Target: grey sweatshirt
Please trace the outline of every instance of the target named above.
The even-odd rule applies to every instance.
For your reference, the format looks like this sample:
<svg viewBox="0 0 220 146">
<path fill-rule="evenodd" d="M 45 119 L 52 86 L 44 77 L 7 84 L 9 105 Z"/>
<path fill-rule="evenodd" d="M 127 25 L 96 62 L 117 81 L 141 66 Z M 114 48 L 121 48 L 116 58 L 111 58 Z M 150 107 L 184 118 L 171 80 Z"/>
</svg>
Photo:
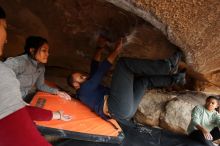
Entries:
<svg viewBox="0 0 220 146">
<path fill-rule="evenodd" d="M 42 64 L 32 59 L 27 55 L 23 55 L 12 58 L 12 57 L 7 59 L 4 63 L 15 72 L 17 78 L 20 82 L 20 91 L 21 89 L 22 98 L 24 98 L 29 94 L 33 92 L 37 89 L 41 91 L 47 92 L 49 93 L 56 94 L 58 90 L 58 89 L 47 86 L 44 82 L 45 66 Z"/>
<path fill-rule="evenodd" d="M 21 97 L 20 89 L 20 85 L 18 79 L 17 81 L 16 76 L 14 72 L 4 64 L 0 61 L 0 119 L 1 119 L 18 110 L 24 107 L 25 105 Z"/>
</svg>

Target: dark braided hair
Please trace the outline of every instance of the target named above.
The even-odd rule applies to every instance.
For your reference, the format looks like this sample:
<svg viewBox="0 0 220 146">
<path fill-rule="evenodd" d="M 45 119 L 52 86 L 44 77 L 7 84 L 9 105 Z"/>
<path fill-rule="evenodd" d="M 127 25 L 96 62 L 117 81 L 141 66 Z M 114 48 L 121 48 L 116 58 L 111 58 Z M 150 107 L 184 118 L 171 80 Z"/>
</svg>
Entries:
<svg viewBox="0 0 220 146">
<path fill-rule="evenodd" d="M 0 5 L 0 19 L 5 19 L 6 17 L 6 15 L 4 10 Z"/>
<path fill-rule="evenodd" d="M 26 40 L 24 48 L 24 53 L 33 58 L 35 57 L 32 55 L 35 55 L 40 48 L 43 44 L 48 43 L 48 42 L 45 38 L 38 36 L 29 36 Z M 36 49 L 34 50 L 34 54 L 32 54 L 31 53 L 30 49 L 32 48 Z"/>
</svg>

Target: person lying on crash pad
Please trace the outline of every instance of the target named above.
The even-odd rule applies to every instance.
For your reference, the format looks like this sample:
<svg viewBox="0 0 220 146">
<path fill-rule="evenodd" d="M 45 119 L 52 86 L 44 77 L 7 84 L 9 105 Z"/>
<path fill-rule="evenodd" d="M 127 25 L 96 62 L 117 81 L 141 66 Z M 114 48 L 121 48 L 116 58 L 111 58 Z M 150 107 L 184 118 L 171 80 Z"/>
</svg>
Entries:
<svg viewBox="0 0 220 146">
<path fill-rule="evenodd" d="M 68 81 L 69 84 L 76 89 L 77 92 L 76 95 L 78 99 L 89 107 L 96 113 L 104 119 L 113 118 L 120 122 L 124 121 L 125 122 L 129 121 L 134 115 L 143 96 L 146 89 L 161 87 L 165 87 L 170 86 L 174 84 L 185 84 L 185 73 L 173 73 L 178 67 L 178 63 L 181 57 L 181 53 L 177 52 L 171 57 L 167 59 L 163 60 L 153 60 L 143 59 L 127 58 L 123 57 L 119 59 L 114 70 L 112 77 L 111 88 L 105 87 L 101 83 L 107 71 L 111 68 L 113 63 L 122 50 L 123 46 L 121 38 L 116 43 L 115 48 L 108 56 L 105 60 L 101 62 L 101 55 L 105 47 L 99 47 L 96 54 L 95 54 L 91 64 L 91 68 L 89 76 L 80 72 L 75 72 L 70 75 Z"/>
<path fill-rule="evenodd" d="M 17 78 L 20 82 L 20 89 L 22 94 L 22 98 L 27 102 L 29 103 L 37 90 L 43 91 L 48 93 L 55 94 L 67 100 L 71 100 L 71 97 L 65 92 L 60 91 L 56 88 L 49 87 L 49 86 L 45 84 L 44 75 L 45 71 L 45 67 L 44 64 L 47 63 L 49 54 L 49 45 L 47 40 L 46 39 L 39 36 L 29 36 L 26 40 L 26 42 L 24 48 L 24 54 L 20 56 L 8 58 L 4 63 L 15 72 Z"/>
<path fill-rule="evenodd" d="M 220 139 L 220 133 L 219 129 L 220 125 L 220 115 L 216 110 L 219 106 L 219 97 L 217 96 L 210 96 L 208 97 L 207 97 L 205 105 L 198 105 L 192 110 L 191 119 L 190 123 L 187 130 L 188 133 L 191 138 L 201 142 L 209 146 L 214 146 L 212 142 L 213 141 L 219 139 Z"/>
<path fill-rule="evenodd" d="M 0 138 L 1 136 L 0 145 L 3 146 L 15 146 L 13 145 L 20 146 L 53 146 L 49 144 L 39 132 L 34 124 L 33 120 L 40 121 L 45 121 L 53 119 L 67 121 L 71 120 L 71 116 L 65 114 L 61 111 L 54 112 L 35 107 L 29 106 L 28 107 L 21 97 L 20 86 L 19 81 L 17 80 L 14 72 L 9 68 L 0 60 L 0 82 L 1 80 L 0 89 Z M 7 34 L 6 30 L 7 26 L 6 19 L 6 15 L 4 11 L 0 5 L 0 56 L 2 56 L 4 45 L 6 42 Z"/>
</svg>

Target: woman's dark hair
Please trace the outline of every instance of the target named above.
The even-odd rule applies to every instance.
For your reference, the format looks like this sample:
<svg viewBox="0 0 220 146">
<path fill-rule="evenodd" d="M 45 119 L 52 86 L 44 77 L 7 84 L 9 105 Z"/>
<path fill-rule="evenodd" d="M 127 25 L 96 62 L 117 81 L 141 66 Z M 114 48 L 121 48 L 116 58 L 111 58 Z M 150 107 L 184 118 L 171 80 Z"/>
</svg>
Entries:
<svg viewBox="0 0 220 146">
<path fill-rule="evenodd" d="M 36 54 L 38 50 L 43 44 L 48 43 L 48 41 L 46 39 L 39 36 L 29 36 L 26 40 L 24 48 L 24 53 L 27 54 L 32 57 Z M 32 48 L 36 49 L 34 50 L 34 54 L 31 54 L 30 49 Z"/>
<path fill-rule="evenodd" d="M 71 73 L 69 76 L 68 74 L 67 81 L 68 85 L 72 87 L 73 87 L 72 83 L 73 85 L 73 78 Z"/>
<path fill-rule="evenodd" d="M 217 96 L 209 96 L 206 98 L 206 102 L 207 101 L 211 99 L 214 99 L 218 101 L 219 103 L 219 97 Z"/>
<path fill-rule="evenodd" d="M 0 5 L 0 19 L 5 19 L 6 17 L 6 15 L 4 10 Z"/>
<path fill-rule="evenodd" d="M 67 84 L 71 87 L 75 87 L 73 85 L 74 80 L 73 75 L 75 73 L 80 73 L 86 75 L 88 75 L 88 73 L 83 71 L 77 71 L 75 72 L 76 71 L 72 72 L 69 76 L 68 74 L 67 80 Z"/>
</svg>

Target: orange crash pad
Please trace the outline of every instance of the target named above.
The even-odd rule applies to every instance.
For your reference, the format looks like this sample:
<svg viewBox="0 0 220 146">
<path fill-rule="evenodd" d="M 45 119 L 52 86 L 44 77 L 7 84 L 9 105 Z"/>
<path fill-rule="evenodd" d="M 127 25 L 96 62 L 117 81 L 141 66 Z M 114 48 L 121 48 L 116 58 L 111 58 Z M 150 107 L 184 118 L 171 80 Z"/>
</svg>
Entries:
<svg viewBox="0 0 220 146">
<path fill-rule="evenodd" d="M 63 99 L 56 95 L 52 95 L 48 93 L 38 92 L 34 97 L 30 104 L 33 106 L 39 107 L 53 111 L 62 110 L 67 114 L 71 115 L 73 119 L 67 122 L 58 120 L 45 121 L 37 122 L 36 123 L 40 131 L 45 134 L 60 136 L 60 137 L 91 141 L 100 142 L 117 143 L 121 143 L 124 138 L 124 135 L 122 130 L 118 124 L 114 119 L 110 119 L 111 123 L 104 120 L 97 115 L 93 112 L 86 106 L 79 101 L 75 99 L 73 99 L 70 101 Z"/>
</svg>

